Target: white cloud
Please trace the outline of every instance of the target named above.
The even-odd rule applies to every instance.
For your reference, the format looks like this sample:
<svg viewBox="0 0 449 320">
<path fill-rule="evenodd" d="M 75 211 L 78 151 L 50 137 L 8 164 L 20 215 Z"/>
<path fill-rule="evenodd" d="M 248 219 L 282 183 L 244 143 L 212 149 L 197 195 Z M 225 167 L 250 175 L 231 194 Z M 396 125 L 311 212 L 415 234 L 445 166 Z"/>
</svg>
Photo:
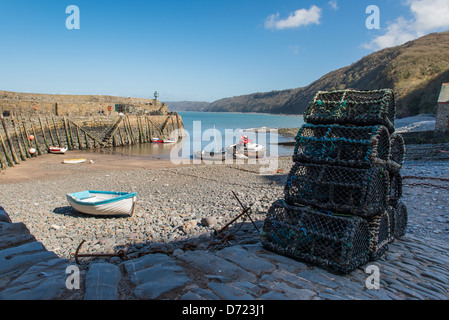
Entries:
<svg viewBox="0 0 449 320">
<path fill-rule="evenodd" d="M 320 24 L 320 21 L 322 9 L 315 6 L 313 6 L 308 9 L 300 9 L 290 14 L 288 18 L 280 19 L 280 13 L 273 14 L 268 17 L 265 22 L 265 29 L 277 29 L 279 30 L 291 28 L 296 28 L 313 24 Z"/>
<path fill-rule="evenodd" d="M 413 17 L 412 19 L 408 20 L 401 16 L 392 23 L 389 24 L 384 34 L 376 37 L 370 43 L 364 44 L 365 49 L 378 50 L 403 44 L 408 41 L 414 40 L 431 32 L 437 32 L 449 28 L 449 0 L 407 0 L 404 5 L 408 6 Z"/>
<path fill-rule="evenodd" d="M 329 4 L 333 10 L 337 10 L 339 9 L 338 5 L 337 0 L 333 0 L 329 1 Z"/>
<path fill-rule="evenodd" d="M 445 28 L 449 27 L 449 1 L 445 0 L 407 0 L 411 11 L 415 17 L 414 26 L 419 32 L 423 32 L 432 31 L 439 28 Z"/>
</svg>

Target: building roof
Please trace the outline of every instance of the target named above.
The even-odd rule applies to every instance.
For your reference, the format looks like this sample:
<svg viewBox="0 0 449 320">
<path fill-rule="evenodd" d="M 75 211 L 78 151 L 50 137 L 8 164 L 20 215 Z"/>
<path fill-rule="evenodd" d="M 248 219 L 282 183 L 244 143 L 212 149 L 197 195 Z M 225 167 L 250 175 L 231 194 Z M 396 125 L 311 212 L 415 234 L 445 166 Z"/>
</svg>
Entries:
<svg viewBox="0 0 449 320">
<path fill-rule="evenodd" d="M 438 103 L 445 103 L 449 104 L 449 83 L 444 83 L 442 86 L 442 87 L 438 101 Z"/>
</svg>

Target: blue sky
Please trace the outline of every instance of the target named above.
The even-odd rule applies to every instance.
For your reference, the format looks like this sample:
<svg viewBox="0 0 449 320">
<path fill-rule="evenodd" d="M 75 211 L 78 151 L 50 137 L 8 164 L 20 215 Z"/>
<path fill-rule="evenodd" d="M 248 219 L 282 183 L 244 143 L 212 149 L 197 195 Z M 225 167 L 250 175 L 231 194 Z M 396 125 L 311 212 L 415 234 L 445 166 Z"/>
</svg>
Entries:
<svg viewBox="0 0 449 320">
<path fill-rule="evenodd" d="M 346 66 L 379 49 L 400 44 L 431 32 L 449 30 L 449 0 L 374 0 L 366 1 L 344 0 L 305 1 L 239 0 L 144 1 L 138 0 L 121 1 L 47 0 L 0 0 L 0 90 L 24 92 L 62 94 L 99 94 L 151 98 L 156 89 L 162 101 L 177 101 L 186 100 L 209 101 L 245 94 L 305 86 L 331 71 Z M 66 29 L 66 7 L 75 4 L 80 10 L 80 29 Z M 369 5 L 376 5 L 380 12 L 380 29 L 368 29 L 365 24 L 368 17 L 366 10 Z"/>
</svg>

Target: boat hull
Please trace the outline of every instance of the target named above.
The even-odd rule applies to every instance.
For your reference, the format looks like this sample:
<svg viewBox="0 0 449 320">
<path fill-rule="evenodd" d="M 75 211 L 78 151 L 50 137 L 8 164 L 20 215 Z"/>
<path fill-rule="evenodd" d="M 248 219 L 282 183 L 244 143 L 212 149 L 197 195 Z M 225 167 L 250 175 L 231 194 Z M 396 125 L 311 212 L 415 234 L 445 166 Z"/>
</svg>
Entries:
<svg viewBox="0 0 449 320">
<path fill-rule="evenodd" d="M 118 192 L 96 191 L 84 191 L 79 193 L 67 194 L 68 203 L 77 211 L 88 215 L 105 216 L 133 216 L 135 205 L 137 197 L 137 193 L 124 193 Z"/>
<path fill-rule="evenodd" d="M 85 158 L 81 159 L 67 159 L 63 160 L 63 163 L 68 164 L 72 164 L 83 163 L 87 161 L 87 159 L 83 159 Z"/>
<path fill-rule="evenodd" d="M 49 147 L 49 152 L 55 154 L 65 154 L 65 152 L 69 149 L 65 148 L 53 147 Z"/>
<path fill-rule="evenodd" d="M 199 151 L 194 154 L 194 158 L 206 161 L 224 161 L 226 158 L 226 152 L 219 152 L 215 153 L 213 152 L 209 152 Z"/>
<path fill-rule="evenodd" d="M 235 158 L 246 158 L 244 159 L 253 158 L 260 159 L 265 157 L 266 151 L 266 147 L 259 145 L 251 145 L 248 147 L 244 147 L 243 145 L 237 144 L 239 145 L 233 145 L 227 148 L 227 152 Z"/>
</svg>

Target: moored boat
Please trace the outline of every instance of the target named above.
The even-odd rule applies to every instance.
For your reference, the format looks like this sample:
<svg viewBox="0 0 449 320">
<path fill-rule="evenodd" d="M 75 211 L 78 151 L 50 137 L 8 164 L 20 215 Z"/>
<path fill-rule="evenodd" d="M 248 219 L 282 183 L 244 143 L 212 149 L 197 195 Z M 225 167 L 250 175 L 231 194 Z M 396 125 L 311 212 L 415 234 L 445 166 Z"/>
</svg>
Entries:
<svg viewBox="0 0 449 320">
<path fill-rule="evenodd" d="M 70 164 L 83 163 L 87 161 L 88 160 L 84 158 L 80 158 L 78 159 L 64 159 L 63 162 L 65 164 Z"/>
<path fill-rule="evenodd" d="M 133 215 L 137 197 L 137 193 L 116 192 L 110 191 L 98 191 L 88 190 L 79 192 L 68 194 L 66 196 L 69 203 L 74 209 L 82 213 L 92 215 L 107 216 L 111 215 L 116 216 L 122 216 L 126 215 L 131 216 Z"/>
<path fill-rule="evenodd" d="M 50 146 L 49 148 L 49 152 L 51 153 L 58 154 L 66 154 L 64 153 L 68 150 L 67 148 L 59 147 Z"/>
<path fill-rule="evenodd" d="M 152 138 L 152 142 L 155 143 L 164 143 L 164 140 L 161 138 Z"/>
<path fill-rule="evenodd" d="M 254 143 L 245 136 L 244 135 L 239 143 L 230 146 L 225 150 L 235 158 L 264 158 L 266 151 L 266 147 L 262 145 Z"/>
<path fill-rule="evenodd" d="M 227 156 L 227 152 L 225 151 L 212 151 L 208 152 L 203 150 L 204 151 L 198 151 L 194 153 L 194 158 L 207 161 L 223 161 L 225 160 Z"/>
</svg>

